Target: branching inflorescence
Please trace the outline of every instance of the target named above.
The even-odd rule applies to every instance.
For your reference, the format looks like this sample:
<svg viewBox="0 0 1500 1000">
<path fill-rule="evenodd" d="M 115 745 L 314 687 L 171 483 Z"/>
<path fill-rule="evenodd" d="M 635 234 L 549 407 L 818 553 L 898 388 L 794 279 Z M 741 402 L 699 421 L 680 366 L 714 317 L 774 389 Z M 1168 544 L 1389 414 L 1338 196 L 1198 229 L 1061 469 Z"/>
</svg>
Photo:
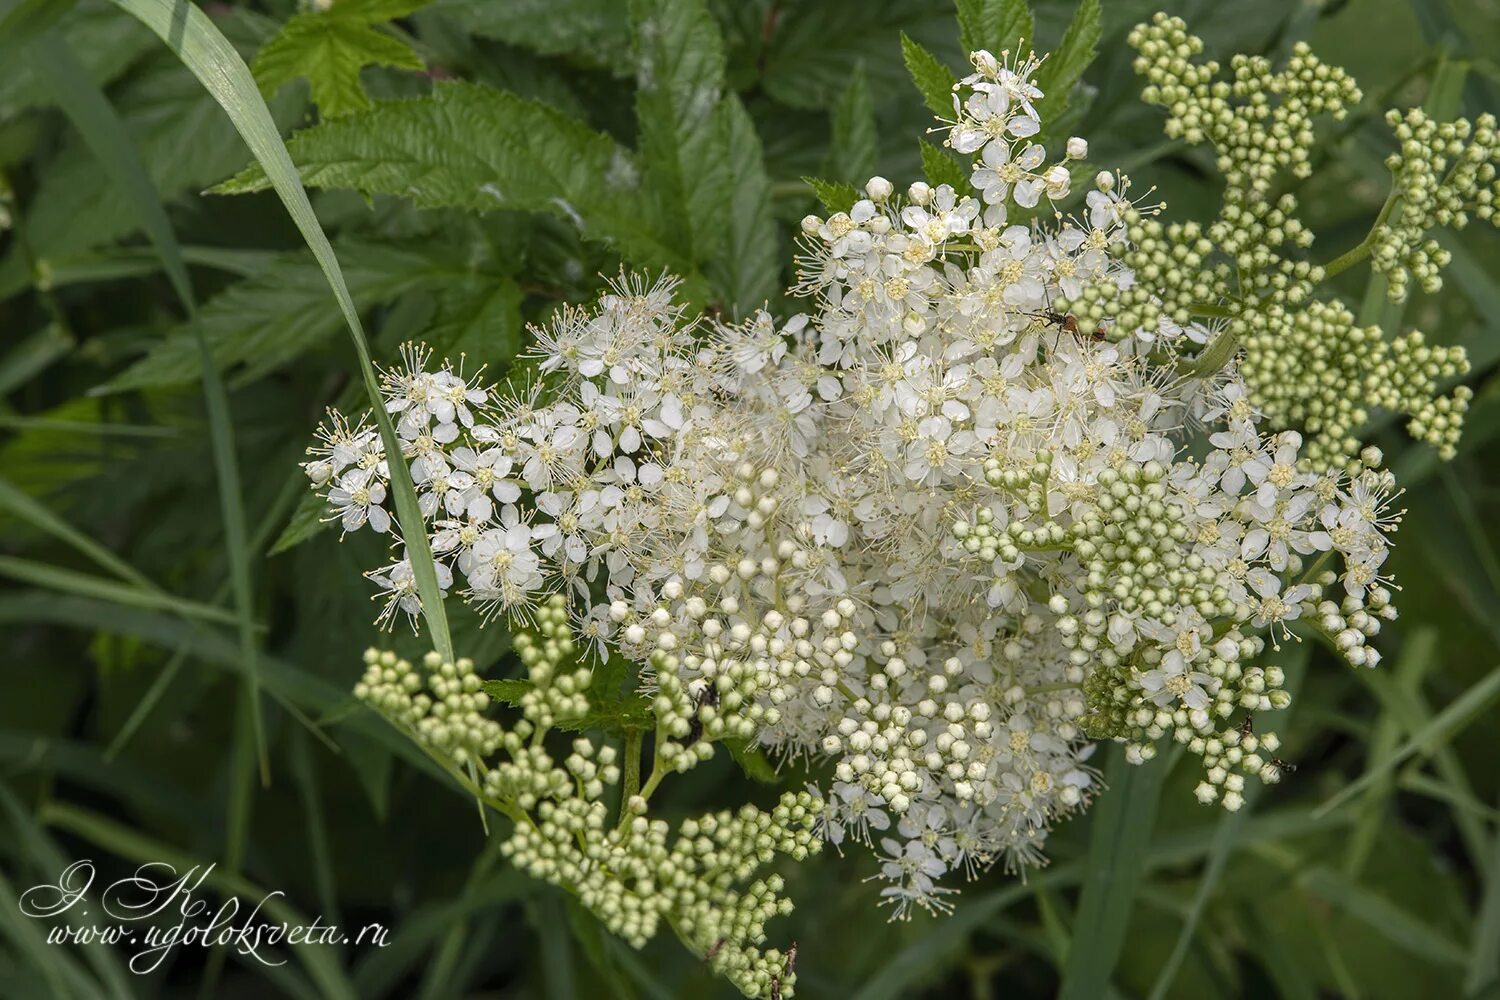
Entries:
<svg viewBox="0 0 1500 1000">
<path fill-rule="evenodd" d="M 1139 763 L 1168 735 L 1203 761 L 1197 798 L 1238 810 L 1248 781 L 1280 779 L 1275 732 L 1245 723 L 1289 704 L 1281 670 L 1260 660 L 1299 621 L 1362 667 L 1380 659 L 1368 641 L 1395 612 L 1381 572 L 1398 517 L 1393 476 L 1351 436 L 1371 404 L 1407 410 L 1419 435 L 1450 452 L 1466 393 L 1431 400 L 1436 380 L 1464 370 L 1461 354 L 1359 328 L 1342 304 L 1312 298 L 1326 271 L 1295 255 L 1311 243 L 1277 177 L 1306 171 L 1312 119 L 1359 99 L 1352 81 L 1300 48 L 1279 75 L 1262 60 L 1237 59 L 1227 84 L 1178 21 L 1161 18 L 1133 34 L 1151 100 L 1170 107 L 1169 133 L 1217 145 L 1228 184 L 1222 216 L 1207 227 L 1158 222 L 1157 209 L 1131 203 L 1128 177 L 1099 173 L 1078 218 L 1009 226 L 1008 212 L 1069 195 L 1069 163 L 1088 154 L 1079 138 L 1052 164 L 1039 144 L 1033 65 L 979 52 L 956 93 L 947 144 L 974 157 L 971 191 L 872 179 L 850 211 L 805 218 L 798 288 L 811 308 L 783 323 L 764 313 L 739 326 L 690 320 L 673 300 L 674 282 L 621 278 L 593 309 L 568 309 L 537 334 L 537 379 L 524 391 L 501 395 L 413 348 L 384 382 L 445 583 L 482 609 L 537 624 L 516 638 L 529 680 L 500 694 L 525 716 L 509 730 L 486 718 L 484 688 L 468 663 L 427 662 L 428 680 L 390 654 L 371 652 L 359 692 L 516 825 L 505 850 L 518 866 L 573 891 L 614 931 L 639 945 L 664 921 L 750 995 L 789 997 L 795 973 L 784 951 L 760 951 L 767 919 L 786 908 L 776 876 L 749 879 L 778 852 L 800 859 L 824 841 L 873 847 L 894 913 L 947 908 L 953 874 L 1042 863 L 1047 831 L 1099 793 L 1092 740 L 1119 740 Z M 823 789 L 785 795 L 774 810 L 716 814 L 670 828 L 647 811 L 662 779 L 709 759 L 726 739 L 827 762 Z M 374 431 L 335 418 L 306 468 L 346 529 L 392 530 L 383 508 L 386 460 Z M 549 729 L 581 727 L 597 701 L 625 720 L 623 751 L 583 735 L 560 762 L 545 742 Z M 420 611 L 409 564 L 402 559 L 372 574 L 393 613 Z M 1454 220 L 1450 195 L 1427 192 L 1401 226 Z M 632 665 L 625 692 L 598 692 L 589 663 Z M 1491 149 L 1493 126 L 1481 124 L 1469 149 Z M 1378 267 L 1411 255 L 1378 249 Z"/>
</svg>

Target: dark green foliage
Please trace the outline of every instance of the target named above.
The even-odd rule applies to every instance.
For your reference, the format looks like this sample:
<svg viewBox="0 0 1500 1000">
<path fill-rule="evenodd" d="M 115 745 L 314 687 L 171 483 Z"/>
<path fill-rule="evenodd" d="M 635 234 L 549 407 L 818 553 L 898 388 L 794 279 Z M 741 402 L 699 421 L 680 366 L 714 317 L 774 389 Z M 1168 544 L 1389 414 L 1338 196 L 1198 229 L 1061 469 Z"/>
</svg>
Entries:
<svg viewBox="0 0 1500 1000">
<path fill-rule="evenodd" d="M 426 638 L 378 634 L 360 569 L 378 561 L 378 543 L 329 531 L 297 465 L 325 406 L 356 407 L 363 391 L 328 283 L 220 107 L 157 38 L 114 4 L 0 2 L 0 626 L 7 638 L 0 730 L 0 970 L 6 996 L 725 997 L 706 964 L 667 941 L 635 954 L 571 901 L 517 877 L 492 848 L 470 798 L 349 694 L 367 644 L 421 656 Z M 1093 169 L 1120 165 L 1182 218 L 1203 218 L 1220 197 L 1212 162 L 1161 140 L 1160 113 L 1141 104 L 1123 33 L 1156 5 L 1089 0 L 631 0 L 340 0 L 328 13 L 268 0 L 203 6 L 256 73 L 339 260 L 378 364 L 416 336 L 514 386 L 536 377 L 525 328 L 593 295 L 620 269 L 681 272 L 695 307 L 741 318 L 765 302 L 784 315 L 798 220 L 850 208 L 870 174 L 962 187 L 969 173 L 932 128 L 973 48 L 1051 51 L 1040 73 L 1048 145 L 1085 135 Z M 1379 670 L 1353 672 L 1310 642 L 1267 656 L 1307 666 L 1279 754 L 1300 767 L 1233 817 L 1192 805 L 1190 768 L 1171 769 L 1171 747 L 1146 771 L 1094 760 L 1117 787 L 1049 843 L 1054 864 L 1022 881 L 996 867 L 957 897 L 954 917 L 886 925 L 865 883 L 874 865 L 858 851 L 784 871 L 797 912 L 777 927 L 799 943 L 804 997 L 1097 996 L 1489 996 L 1500 973 L 1500 755 L 1497 751 L 1500 441 L 1500 244 L 1486 226 L 1451 235 L 1448 287 L 1408 304 L 1404 321 L 1471 352 L 1475 398 L 1457 460 L 1443 465 L 1392 425 L 1368 429 L 1409 492 L 1391 570 L 1404 587 Z M 1485 46 L 1500 22 L 1474 0 L 1313 5 L 1274 0 L 1221 13 L 1173 1 L 1222 61 L 1236 51 L 1282 58 L 1300 37 L 1356 74 L 1369 95 L 1297 194 L 1331 254 L 1358 241 L 1384 197 L 1380 111 L 1414 102 L 1466 60 L 1463 113 L 1500 109 L 1500 84 Z M 297 948 L 284 968 L 186 954 L 149 978 L 130 974 L 123 950 L 46 944 L 46 923 L 17 917 L 16 895 L 90 856 L 110 882 L 146 861 L 218 863 L 222 886 L 251 902 L 276 889 L 300 916 L 390 927 L 390 947 Z M 204 403 L 194 330 L 134 202 L 72 127 L 27 51 L 49 27 L 111 103 L 167 213 L 192 283 L 199 327 L 227 390 L 253 594 L 239 610 L 215 467 L 227 448 Z M 758 801 L 822 776 L 817 766 L 731 745 L 659 798 L 677 816 Z M 627 662 L 613 658 L 596 668 L 589 728 L 617 742 L 651 727 L 651 707 Z M 504 624 L 453 609 L 453 639 L 507 705 L 526 693 Z M 247 662 L 257 671 L 271 783 L 261 785 L 245 695 Z M 243 655 L 239 611 L 247 613 L 258 655 Z M 1121 723 L 1100 687 L 1100 732 Z M 1367 291 L 1351 272 L 1341 295 L 1356 304 Z"/>
</svg>

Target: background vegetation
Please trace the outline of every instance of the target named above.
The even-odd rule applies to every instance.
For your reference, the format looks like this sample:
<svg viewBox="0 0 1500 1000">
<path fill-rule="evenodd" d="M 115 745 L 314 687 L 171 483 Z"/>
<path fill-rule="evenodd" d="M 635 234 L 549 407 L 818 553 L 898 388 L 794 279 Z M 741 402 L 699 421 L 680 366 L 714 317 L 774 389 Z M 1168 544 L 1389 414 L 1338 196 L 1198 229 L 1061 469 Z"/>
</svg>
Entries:
<svg viewBox="0 0 1500 1000">
<path fill-rule="evenodd" d="M 10 996 L 702 997 L 728 990 L 667 934 L 637 955 L 561 894 L 514 875 L 490 848 L 473 806 L 348 697 L 364 646 L 382 642 L 359 571 L 379 562 L 373 539 L 320 530 L 297 463 L 324 406 L 362 400 L 358 370 L 324 274 L 273 194 L 203 194 L 251 161 L 229 120 L 173 53 L 119 6 L 83 0 L 39 34 L 34 1 L 0 0 L 0 734 L 0 993 Z M 797 942 L 803 997 L 1010 996 L 1500 996 L 1500 532 L 1500 271 L 1500 236 L 1479 226 L 1444 243 L 1455 256 L 1444 291 L 1394 312 L 1351 271 L 1344 296 L 1389 329 L 1413 325 L 1471 352 L 1476 400 L 1458 459 L 1445 465 L 1386 421 L 1370 430 L 1408 490 L 1394 562 L 1403 617 L 1382 636 L 1382 668 L 1355 673 L 1309 642 L 1280 651 L 1301 692 L 1282 730 L 1297 771 L 1234 817 L 1193 803 L 1191 767 L 1157 777 L 1102 756 L 1114 790 L 1051 841 L 1053 866 L 1022 881 L 995 870 L 964 890 L 954 917 L 888 925 L 875 909 L 864 855 L 828 856 L 787 873 L 798 908 L 777 933 Z M 661 36 L 633 37 L 626 5 L 610 0 L 341 0 L 330 15 L 301 17 L 289 1 L 205 7 L 254 69 L 282 129 L 366 113 L 291 149 L 306 164 L 326 142 L 363 157 L 361 171 L 306 175 L 380 362 L 414 336 L 502 375 L 526 341 L 525 324 L 592 295 L 621 264 L 686 273 L 697 305 L 733 314 L 778 295 L 797 220 L 817 205 L 804 177 L 917 179 L 929 113 L 902 63 L 903 32 L 956 70 L 962 60 L 954 9 L 928 0 L 710 0 L 657 0 Z M 1141 104 L 1123 32 L 1159 7 L 1184 15 L 1220 59 L 1238 51 L 1284 55 L 1299 38 L 1357 75 L 1367 95 L 1301 189 L 1322 259 L 1360 240 L 1385 195 L 1383 109 L 1428 101 L 1435 80 L 1458 90 L 1464 114 L 1500 109 L 1500 9 L 1490 0 L 1265 0 L 1229 6 L 1203 0 L 1036 1 L 1037 49 L 1053 48 L 1072 22 L 1098 45 L 1056 133 L 1088 136 L 1092 160 L 1161 187 L 1175 217 L 1208 216 L 1217 197 L 1211 160 L 1164 139 L 1158 112 Z M 295 912 L 352 927 L 376 920 L 393 929 L 389 948 L 301 949 L 276 969 L 214 951 L 183 950 L 151 976 L 132 976 L 108 949 L 46 945 L 44 925 L 17 916 L 16 895 L 85 856 L 118 877 L 141 861 L 218 862 L 212 883 L 250 898 L 279 889 Z M 678 781 L 667 807 L 688 813 L 735 800 L 747 782 L 723 756 Z M 502 678 L 516 671 L 500 623 L 485 630 L 453 608 L 454 645 Z M 368 104 L 434 92 L 440 116 Z M 181 253 L 162 247 L 151 185 L 161 199 Z M 220 491 L 232 455 L 240 487 Z"/>
</svg>

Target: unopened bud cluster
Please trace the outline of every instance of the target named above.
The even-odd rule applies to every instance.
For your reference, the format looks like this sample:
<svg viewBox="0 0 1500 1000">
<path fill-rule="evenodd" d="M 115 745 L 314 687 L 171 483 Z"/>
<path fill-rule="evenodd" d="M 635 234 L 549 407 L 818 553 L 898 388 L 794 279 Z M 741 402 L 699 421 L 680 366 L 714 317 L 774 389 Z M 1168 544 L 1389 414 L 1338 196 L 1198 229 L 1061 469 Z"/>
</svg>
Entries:
<svg viewBox="0 0 1500 1000">
<path fill-rule="evenodd" d="M 515 642 L 531 688 L 519 700 L 522 716 L 509 730 L 482 714 L 489 701 L 470 662 L 444 663 L 436 653 L 424 657 L 421 673 L 390 652 L 367 651 L 367 673 L 354 692 L 462 777 L 468 774 L 475 792 L 516 821 L 501 850 L 512 863 L 536 877 L 574 893 L 607 928 L 638 948 L 646 944 L 666 920 L 684 942 L 750 997 L 792 997 L 796 973 L 782 949 L 765 949 L 767 921 L 792 911 L 780 875 L 758 873 L 780 853 L 800 862 L 822 845 L 814 829 L 824 809 L 815 794 L 787 792 L 770 811 L 748 805 L 683 821 L 677 827 L 647 816 L 644 796 L 631 792 L 616 823 L 606 799 L 623 779 L 617 748 L 584 735 L 572 739 L 560 760 L 547 746 L 552 726 L 585 716 L 593 672 L 578 661 L 564 600 L 555 596 L 537 607 L 535 629 L 516 632 Z"/>
<path fill-rule="evenodd" d="M 1452 256 L 1426 235 L 1435 228 L 1463 229 L 1472 216 L 1496 224 L 1495 206 L 1500 190 L 1496 167 L 1500 160 L 1500 143 L 1493 114 L 1483 114 L 1473 124 L 1466 118 L 1440 124 L 1419 108 L 1404 113 L 1392 109 L 1386 116 L 1400 148 L 1385 159 L 1393 179 L 1392 204 L 1385 221 L 1375 229 L 1372 266 L 1388 278 L 1387 295 L 1393 303 L 1405 300 L 1412 279 L 1429 295 L 1443 287 L 1440 273 Z"/>
<path fill-rule="evenodd" d="M 1338 121 L 1362 95 L 1345 71 L 1322 62 L 1300 43 L 1279 73 L 1262 57 L 1234 56 L 1230 80 L 1221 79 L 1219 63 L 1200 59 L 1204 44 L 1179 19 L 1160 14 L 1128 36 L 1139 54 L 1134 67 L 1147 81 L 1142 98 L 1167 109 L 1166 133 L 1191 144 L 1212 143 L 1226 182 L 1221 215 L 1203 230 L 1187 223 L 1167 227 L 1147 217 L 1132 224 L 1120 259 L 1142 281 L 1127 289 L 1089 287 L 1075 304 L 1081 326 L 1120 338 L 1139 326 L 1186 325 L 1195 317 L 1212 320 L 1216 340 L 1183 367 L 1200 374 L 1221 367 L 1237 353 L 1251 400 L 1273 427 L 1300 429 L 1309 439 L 1305 460 L 1317 469 L 1354 464 L 1360 445 L 1354 434 L 1375 406 L 1405 413 L 1412 432 L 1450 458 L 1471 393 L 1464 386 L 1442 396 L 1443 383 L 1469 371 L 1463 349 L 1430 347 L 1418 331 L 1387 343 L 1376 329 L 1361 328 L 1343 303 L 1312 298 L 1329 275 L 1368 254 L 1374 269 L 1386 275 L 1391 299 L 1404 300 L 1412 275 L 1428 291 L 1436 290 L 1448 255 L 1425 234 L 1438 225 L 1461 229 L 1471 214 L 1493 220 L 1497 147 L 1493 117 L 1438 125 L 1420 111 L 1389 115 L 1400 149 L 1387 160 L 1395 182 L 1390 200 L 1367 240 L 1326 269 L 1304 258 L 1314 236 L 1298 219 L 1296 195 L 1278 189 L 1279 179 L 1309 174 L 1314 120 L 1324 114 Z"/>
</svg>

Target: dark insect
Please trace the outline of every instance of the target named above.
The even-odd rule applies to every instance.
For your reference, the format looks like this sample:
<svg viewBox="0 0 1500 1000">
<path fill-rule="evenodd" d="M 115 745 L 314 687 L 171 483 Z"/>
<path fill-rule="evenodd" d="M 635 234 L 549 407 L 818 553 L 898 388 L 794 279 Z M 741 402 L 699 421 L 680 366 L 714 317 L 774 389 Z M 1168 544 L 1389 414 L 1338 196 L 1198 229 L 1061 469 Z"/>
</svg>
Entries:
<svg viewBox="0 0 1500 1000">
<path fill-rule="evenodd" d="M 725 937 L 720 937 L 712 946 L 705 955 L 704 960 L 711 963 L 716 956 L 723 947 L 726 941 Z"/>
<path fill-rule="evenodd" d="M 1041 319 L 1048 324 L 1054 326 L 1061 331 L 1075 336 L 1079 335 L 1079 330 L 1076 317 L 1070 313 L 1059 313 L 1049 308 L 1039 314 Z"/>
<path fill-rule="evenodd" d="M 794 940 L 790 945 L 786 955 L 785 964 L 785 974 L 789 977 L 794 974 L 796 962 L 798 945 Z"/>
<path fill-rule="evenodd" d="M 717 687 L 709 682 L 699 692 L 696 699 L 699 709 L 705 706 L 718 706 L 720 698 Z M 703 729 L 702 723 L 696 711 L 690 725 L 690 731 L 685 745 L 692 746 L 702 737 Z"/>
<path fill-rule="evenodd" d="M 1296 764 L 1286 762 L 1278 757 L 1271 759 L 1270 764 L 1281 772 L 1288 774 L 1295 772 L 1298 769 Z"/>
<path fill-rule="evenodd" d="M 1061 337 L 1065 333 L 1076 337 L 1084 337 L 1095 342 L 1103 342 L 1107 339 L 1105 326 L 1099 326 L 1092 333 L 1085 335 L 1080 330 L 1077 317 L 1071 313 L 1061 313 L 1049 307 L 1031 315 L 1046 326 L 1054 328 L 1059 332 L 1054 344 L 1054 350 L 1059 346 Z"/>
<path fill-rule="evenodd" d="M 773 975 L 771 981 L 770 1000 L 782 1000 L 781 983 L 779 975 Z"/>
<path fill-rule="evenodd" d="M 1241 725 L 1239 732 L 1242 741 L 1252 735 L 1254 726 L 1254 718 L 1253 714 L 1247 714 Z"/>
</svg>

